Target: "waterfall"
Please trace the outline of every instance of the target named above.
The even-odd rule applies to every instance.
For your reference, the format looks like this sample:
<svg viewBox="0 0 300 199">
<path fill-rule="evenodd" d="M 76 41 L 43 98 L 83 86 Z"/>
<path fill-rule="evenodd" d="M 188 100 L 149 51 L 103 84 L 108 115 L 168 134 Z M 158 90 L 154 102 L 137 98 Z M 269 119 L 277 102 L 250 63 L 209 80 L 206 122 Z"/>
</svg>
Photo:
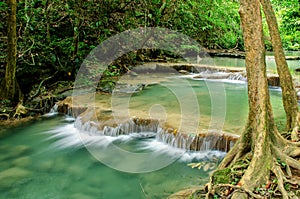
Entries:
<svg viewBox="0 0 300 199">
<path fill-rule="evenodd" d="M 154 137 L 158 141 L 173 147 L 190 151 L 207 151 L 216 150 L 226 152 L 228 152 L 234 144 L 239 136 L 231 134 L 222 132 L 211 132 L 199 133 L 196 135 L 191 135 L 183 134 L 172 128 L 164 129 L 160 128 L 158 120 L 146 119 L 131 118 L 126 122 L 119 124 L 114 127 L 110 126 L 105 126 L 101 128 L 99 124 L 92 121 L 82 122 L 81 117 L 78 117 L 75 122 L 75 127 L 93 136 L 107 136 L 116 137 L 122 135 L 134 135 L 135 138 L 149 138 Z"/>
<path fill-rule="evenodd" d="M 153 137 L 155 132 L 157 132 L 159 127 L 159 123 L 158 120 L 142 119 L 133 118 L 128 120 L 127 122 L 119 124 L 115 127 L 108 126 L 104 126 L 101 130 L 100 125 L 92 121 L 84 122 L 82 122 L 80 117 L 78 117 L 75 122 L 75 127 L 79 129 L 89 133 L 91 135 L 110 136 L 114 137 L 122 135 L 137 134 L 141 134 L 135 136 L 137 137 L 145 138 L 149 137 Z"/>
<path fill-rule="evenodd" d="M 51 108 L 49 113 L 52 114 L 58 113 L 58 104 L 56 104 Z"/>
<path fill-rule="evenodd" d="M 200 133 L 195 136 L 178 133 L 175 133 L 169 130 L 166 131 L 161 129 L 157 134 L 156 139 L 161 142 L 165 143 L 173 147 L 184 149 L 190 151 L 205 151 L 216 150 L 226 152 L 228 152 L 234 144 L 238 138 L 239 136 L 226 133 L 222 132 L 210 132 Z"/>
<path fill-rule="evenodd" d="M 50 110 L 50 111 L 42 116 L 46 117 L 50 117 L 54 115 L 58 114 L 58 106 L 56 103 Z"/>
<path fill-rule="evenodd" d="M 221 80 L 226 80 L 242 81 L 246 81 L 247 79 L 245 75 L 245 74 L 238 72 L 217 72 L 209 71 L 205 71 L 193 75 L 192 78 L 195 79 L 204 79 Z"/>
<path fill-rule="evenodd" d="M 194 139 L 190 149 L 195 151 L 199 151 L 216 150 L 221 151 L 228 152 L 234 144 L 238 138 L 239 136 L 227 133 L 221 132 L 207 132 L 205 133 L 200 133 L 196 135 Z"/>
<path fill-rule="evenodd" d="M 172 130 L 168 129 L 167 131 L 162 129 L 160 129 L 157 133 L 156 139 L 159 141 L 169 145 L 176 148 L 182 148 L 180 149 L 190 150 L 190 147 L 193 141 L 193 137 L 189 135 L 178 133 L 174 133 L 174 130 L 172 133 Z"/>
<path fill-rule="evenodd" d="M 246 81 L 246 77 L 242 74 L 240 73 L 231 73 L 228 78 L 230 80 L 235 80 Z"/>
</svg>

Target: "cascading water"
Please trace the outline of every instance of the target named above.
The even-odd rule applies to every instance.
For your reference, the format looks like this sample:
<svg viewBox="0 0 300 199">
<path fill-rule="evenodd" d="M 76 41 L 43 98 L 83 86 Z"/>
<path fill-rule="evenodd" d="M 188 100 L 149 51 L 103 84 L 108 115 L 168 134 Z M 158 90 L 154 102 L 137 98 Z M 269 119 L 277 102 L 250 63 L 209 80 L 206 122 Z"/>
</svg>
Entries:
<svg viewBox="0 0 300 199">
<path fill-rule="evenodd" d="M 109 136 L 115 137 L 118 136 L 123 135 L 136 134 L 136 137 L 147 138 L 151 137 L 155 137 L 156 133 L 157 132 L 159 128 L 159 124 L 157 120 L 151 120 L 131 119 L 124 123 L 119 124 L 115 127 L 106 126 L 105 125 L 103 129 L 98 129 L 100 128 L 98 124 L 92 121 L 85 122 L 82 122 L 81 117 L 78 117 L 75 122 L 75 127 L 79 129 L 89 133 L 90 135 Z"/>
<path fill-rule="evenodd" d="M 58 111 L 58 105 L 56 103 L 51 109 L 49 113 L 57 113 Z"/>
<path fill-rule="evenodd" d="M 230 77 L 227 79 L 232 80 L 246 81 L 247 79 L 243 74 L 239 73 L 232 73 L 228 76 Z"/>
<path fill-rule="evenodd" d="M 193 141 L 193 136 L 181 134 L 182 133 L 175 133 L 166 131 L 162 129 L 160 129 L 157 133 L 156 139 L 159 141 L 169 145 L 173 147 L 188 150 L 190 150 L 190 147 Z"/>
<path fill-rule="evenodd" d="M 49 113 L 44 114 L 45 118 L 46 117 L 52 116 L 58 114 L 58 104 L 56 104 L 50 109 Z"/>
<path fill-rule="evenodd" d="M 226 152 L 228 152 L 238 138 L 238 136 L 230 134 L 221 133 L 217 132 L 201 133 L 197 135 L 188 135 L 180 133 L 173 129 L 162 129 L 159 125 L 158 120 L 144 119 L 136 119 L 138 118 L 129 119 L 127 122 L 119 124 L 116 127 L 104 126 L 102 130 L 97 123 L 92 121 L 83 122 L 79 116 L 74 123 L 75 127 L 80 130 L 87 133 L 92 136 L 106 136 L 117 137 L 123 135 L 130 135 L 135 138 L 151 138 L 155 137 L 156 141 L 161 142 L 175 148 L 183 149 L 189 151 L 205 151 L 216 150 Z"/>
</svg>

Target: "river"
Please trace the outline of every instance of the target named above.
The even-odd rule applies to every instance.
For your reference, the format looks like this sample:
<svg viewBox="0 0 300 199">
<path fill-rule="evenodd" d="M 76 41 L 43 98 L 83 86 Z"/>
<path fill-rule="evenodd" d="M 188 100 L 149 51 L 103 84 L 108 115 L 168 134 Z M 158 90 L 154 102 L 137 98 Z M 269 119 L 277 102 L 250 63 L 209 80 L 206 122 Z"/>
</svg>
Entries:
<svg viewBox="0 0 300 199">
<path fill-rule="evenodd" d="M 125 199 L 154 198 L 165 198 L 169 195 L 181 189 L 190 187 L 203 185 L 207 182 L 209 174 L 226 153 L 214 151 L 191 152 L 173 148 L 157 141 L 153 138 L 137 139 L 129 135 L 114 138 L 111 143 L 123 149 L 139 153 L 152 152 L 159 154 L 163 152 L 171 158 L 176 159 L 173 163 L 159 170 L 143 173 L 127 173 L 110 168 L 94 158 L 80 141 L 82 137 L 77 136 L 79 130 L 74 127 L 74 119 L 68 116 L 56 114 L 50 114 L 38 120 L 22 126 L 7 129 L 9 135 L 0 140 L 0 147 L 1 151 L 0 158 L 0 198 L 22 198 L 26 199 L 55 198 L 76 198 L 80 199 L 95 198 L 120 198 Z M 226 111 L 224 123 L 221 127 L 224 131 L 238 134 L 242 132 L 247 116 L 247 87 L 245 82 L 223 81 L 221 84 L 225 91 L 224 100 L 221 104 L 226 104 Z M 173 92 L 167 91 L 170 86 L 177 85 L 175 78 L 171 78 L 162 85 L 153 85 L 137 94 L 131 97 L 130 107 L 137 110 L 148 109 L 158 104 L 164 107 L 167 113 L 175 112 L 178 108 L 178 100 Z M 211 122 L 212 108 L 212 96 L 218 96 L 218 93 L 212 94 L 211 85 L 220 84 L 220 81 L 213 81 L 193 80 L 187 79 L 189 84 L 196 94 L 201 116 L 199 129 L 208 129 Z M 283 123 L 284 117 L 281 99 L 281 92 L 279 88 L 270 88 L 271 98 L 276 120 Z M 186 165 L 193 162 L 204 162 L 202 169 L 192 168 Z M 179 90 L 184 91 L 183 85 L 178 85 Z M 185 103 L 189 103 L 189 99 L 183 99 Z M 97 144 L 98 138 L 91 144 Z M 111 158 L 114 159 L 114 154 L 110 154 Z M 242 60 L 229 60 L 237 62 Z"/>
</svg>

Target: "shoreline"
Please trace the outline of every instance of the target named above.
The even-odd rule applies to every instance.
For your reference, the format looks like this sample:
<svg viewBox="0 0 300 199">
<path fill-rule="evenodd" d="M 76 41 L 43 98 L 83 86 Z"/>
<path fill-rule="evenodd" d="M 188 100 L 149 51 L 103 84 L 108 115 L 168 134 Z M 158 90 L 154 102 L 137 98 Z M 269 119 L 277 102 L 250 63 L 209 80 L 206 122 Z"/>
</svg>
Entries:
<svg viewBox="0 0 300 199">
<path fill-rule="evenodd" d="M 221 57 L 238 58 L 245 59 L 245 52 L 236 50 L 213 50 L 211 49 L 206 51 L 210 56 L 215 57 Z M 285 56 L 286 60 L 300 60 L 300 55 L 295 55 L 297 56 Z M 273 55 L 268 55 L 268 53 L 273 53 L 268 51 L 266 56 L 275 56 Z M 296 50 L 295 52 L 297 52 Z"/>
<path fill-rule="evenodd" d="M 147 70 L 153 70 L 153 63 L 155 66 L 154 70 L 161 70 L 158 68 L 164 68 L 169 67 L 174 69 L 180 74 L 190 73 L 194 71 L 198 71 L 199 75 L 197 76 L 198 73 L 195 73 L 195 77 L 198 79 L 204 78 L 205 79 L 221 79 L 225 76 L 220 76 L 216 75 L 209 78 L 204 75 L 200 75 L 200 72 L 211 71 L 214 73 L 222 72 L 227 73 L 240 74 L 245 77 L 246 75 L 246 69 L 244 68 L 225 66 L 212 66 L 197 64 L 193 64 L 185 62 L 181 63 L 177 63 L 167 62 L 168 63 L 160 62 L 147 62 L 144 64 Z M 28 116 L 24 115 L 21 115 L 21 118 L 12 118 L 12 111 L 9 119 L 4 119 L 0 120 L 0 127 L 4 127 L 5 129 L 10 128 L 17 127 L 17 126 L 32 120 L 36 120 L 40 118 L 43 114 L 35 111 L 28 108 L 28 112 L 29 112 Z M 279 82 L 279 78 L 277 74 L 268 74 L 268 78 L 269 86 L 275 86 L 280 87 Z M 72 94 L 68 91 L 69 92 L 66 96 L 63 92 L 61 95 L 66 97 L 63 98 L 56 96 L 56 98 L 51 99 L 51 103 L 53 103 L 53 105 L 62 101 Z M 293 74 L 295 82 L 294 84 L 299 98 L 300 96 L 300 81 L 299 83 Z M 2 106 L 2 107 L 12 110 L 12 107 L 8 107 Z M 105 95 L 109 95 L 111 94 L 102 92 Z M 50 110 L 53 107 L 47 107 Z M 42 109 L 47 108 L 42 106 Z M 1 136 L 1 130 L 0 132 L 0 138 Z"/>
</svg>

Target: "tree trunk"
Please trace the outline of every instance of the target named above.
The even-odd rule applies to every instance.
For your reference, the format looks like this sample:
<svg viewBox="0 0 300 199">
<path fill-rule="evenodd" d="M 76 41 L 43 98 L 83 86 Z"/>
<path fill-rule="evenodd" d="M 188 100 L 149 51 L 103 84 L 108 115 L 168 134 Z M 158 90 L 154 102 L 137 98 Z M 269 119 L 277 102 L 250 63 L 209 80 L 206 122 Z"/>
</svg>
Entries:
<svg viewBox="0 0 300 199">
<path fill-rule="evenodd" d="M 259 0 L 250 1 L 248 0 L 241 0 L 240 10 L 239 10 L 241 18 L 244 39 L 244 43 L 246 54 L 246 61 L 245 59 L 248 82 L 248 94 L 249 110 L 248 121 L 246 129 L 248 129 L 245 133 L 251 133 L 250 139 L 251 147 L 253 154 L 252 160 L 246 172 L 240 182 L 240 184 L 245 185 L 250 189 L 251 189 L 267 181 L 268 176 L 268 168 L 271 161 L 269 129 L 270 130 L 269 114 L 273 111 L 269 110 L 270 104 L 267 81 L 265 57 L 265 50 L 263 40 L 263 34 L 262 23 Z M 255 168 L 261 168 L 258 170 Z"/>
<path fill-rule="evenodd" d="M 217 171 L 213 173 L 208 188 L 207 198 L 211 198 L 217 193 L 220 198 L 228 198 L 233 186 L 232 184 L 218 184 L 214 182 L 220 174 L 219 170 L 225 170 L 229 168 L 231 175 L 236 175 L 233 173 L 241 173 L 241 164 L 247 165 L 243 172 L 238 177 L 239 181 L 232 194 L 232 198 L 236 199 L 252 197 L 257 198 L 264 198 L 252 191 L 261 187 L 269 182 L 272 173 L 272 179 L 276 178 L 276 183 L 273 183 L 274 190 L 280 190 L 283 199 L 291 198 L 297 193 L 292 191 L 286 192 L 286 185 L 293 185 L 299 182 L 297 176 L 300 169 L 300 162 L 295 158 L 300 157 L 300 142 L 292 142 L 285 139 L 280 135 L 275 125 L 270 100 L 266 74 L 265 49 L 263 39 L 262 17 L 261 15 L 260 0 L 240 0 L 240 12 L 246 56 L 245 60 L 248 80 L 248 99 L 249 107 L 248 120 L 245 129 L 240 138 L 228 153 L 219 166 Z M 227 188 L 227 192 L 216 192 L 220 187 Z M 278 159 L 286 164 L 284 169 L 278 163 Z M 229 177 L 229 181 L 234 179 Z M 289 95 L 284 92 L 283 95 Z"/>
<path fill-rule="evenodd" d="M 16 4 L 16 0 L 11 0 L 7 3 L 9 3 L 8 18 L 8 31 L 7 62 L 5 76 L 5 77 L 1 84 L 1 89 L 0 98 L 2 98 L 12 100 L 17 102 L 21 99 L 22 95 L 19 88 L 18 83 L 17 84 L 15 73 L 16 75 L 16 66 L 17 46 L 16 25 L 16 10 L 17 6 Z"/>
<path fill-rule="evenodd" d="M 277 69 L 280 79 L 280 84 L 282 89 L 282 93 L 283 103 L 286 114 L 286 127 L 287 131 L 292 131 L 294 127 L 298 126 L 297 121 L 298 107 L 296 91 L 295 91 L 292 77 L 289 71 L 288 65 L 286 61 L 284 52 L 280 35 L 277 22 L 276 16 L 271 4 L 270 0 L 260 0 L 262 7 L 266 17 L 267 22 L 273 48 Z"/>
</svg>

